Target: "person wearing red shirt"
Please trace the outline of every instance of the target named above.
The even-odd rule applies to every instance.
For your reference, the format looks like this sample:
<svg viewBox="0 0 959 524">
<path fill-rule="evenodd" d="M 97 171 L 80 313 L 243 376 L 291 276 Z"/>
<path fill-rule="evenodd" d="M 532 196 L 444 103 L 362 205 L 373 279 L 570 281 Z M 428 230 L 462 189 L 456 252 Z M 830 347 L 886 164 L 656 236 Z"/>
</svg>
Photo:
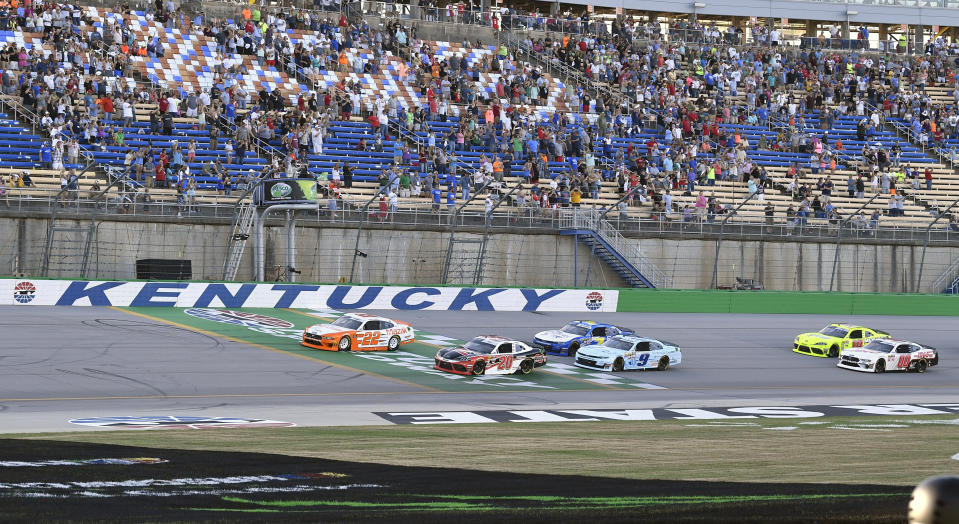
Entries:
<svg viewBox="0 0 959 524">
<path fill-rule="evenodd" d="M 166 174 L 165 167 L 163 162 L 156 163 L 155 172 L 155 188 L 166 188 Z"/>
<path fill-rule="evenodd" d="M 108 95 L 100 99 L 101 107 L 103 111 L 107 114 L 107 119 L 114 111 L 114 106 L 112 98 Z"/>
</svg>

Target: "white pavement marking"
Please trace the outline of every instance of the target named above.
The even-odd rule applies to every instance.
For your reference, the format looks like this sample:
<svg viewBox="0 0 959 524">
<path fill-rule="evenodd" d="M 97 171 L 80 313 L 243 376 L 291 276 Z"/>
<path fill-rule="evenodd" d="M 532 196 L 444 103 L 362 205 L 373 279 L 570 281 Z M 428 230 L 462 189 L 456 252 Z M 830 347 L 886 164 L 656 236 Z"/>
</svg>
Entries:
<svg viewBox="0 0 959 524">
<path fill-rule="evenodd" d="M 630 387 L 653 390 L 660 389 L 669 389 L 665 387 L 643 382 L 634 381 L 633 377 L 605 372 L 597 372 L 589 371 L 579 367 L 563 363 L 558 363 L 550 362 L 547 366 L 547 370 L 553 373 L 564 375 L 573 375 L 583 380 L 594 383 L 604 385 Z"/>
</svg>

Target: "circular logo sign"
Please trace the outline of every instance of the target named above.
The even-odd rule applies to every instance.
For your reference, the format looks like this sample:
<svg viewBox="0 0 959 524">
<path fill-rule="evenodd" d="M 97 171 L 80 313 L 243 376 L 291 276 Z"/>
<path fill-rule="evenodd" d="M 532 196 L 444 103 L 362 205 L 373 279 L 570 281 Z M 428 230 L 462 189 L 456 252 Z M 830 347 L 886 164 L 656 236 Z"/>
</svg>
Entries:
<svg viewBox="0 0 959 524">
<path fill-rule="evenodd" d="M 184 310 L 187 315 L 211 321 L 250 327 L 293 328 L 294 324 L 285 320 L 249 312 L 241 311 L 194 308 Z"/>
<path fill-rule="evenodd" d="M 271 196 L 278 199 L 281 198 L 285 198 L 291 195 L 292 191 L 292 187 L 288 184 L 283 182 L 275 183 L 271 188 Z"/>
<path fill-rule="evenodd" d="M 100 417 L 73 419 L 68 422 L 73 424 L 98 427 L 107 427 L 121 429 L 191 429 L 214 428 L 244 428 L 267 427 L 288 427 L 295 426 L 295 423 L 262 419 L 223 417 L 186 416 L 120 416 L 116 417 Z"/>
<path fill-rule="evenodd" d="M 595 311 L 601 309 L 603 302 L 603 297 L 601 293 L 595 291 L 589 293 L 586 297 L 586 307 L 591 311 Z"/>
<path fill-rule="evenodd" d="M 24 282 L 19 282 L 15 285 L 13 298 L 17 303 L 24 304 L 30 303 L 35 297 L 36 292 L 36 288 L 34 284 L 28 281 L 22 281 Z"/>
</svg>

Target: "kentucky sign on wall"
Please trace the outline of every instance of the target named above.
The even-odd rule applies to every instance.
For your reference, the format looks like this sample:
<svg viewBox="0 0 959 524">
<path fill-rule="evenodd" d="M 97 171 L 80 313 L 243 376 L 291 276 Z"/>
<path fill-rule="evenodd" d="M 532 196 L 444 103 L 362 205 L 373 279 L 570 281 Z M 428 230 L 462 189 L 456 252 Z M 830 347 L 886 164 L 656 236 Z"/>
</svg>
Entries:
<svg viewBox="0 0 959 524">
<path fill-rule="evenodd" d="M 281 283 L 274 284 L 169 282 L 87 281 L 12 279 L 0 279 L 0 305 L 34 305 L 155 307 L 301 308 L 413 310 L 548 311 L 616 312 L 618 300 L 618 290 L 575 290 L 563 289 L 364 286 Z"/>
</svg>

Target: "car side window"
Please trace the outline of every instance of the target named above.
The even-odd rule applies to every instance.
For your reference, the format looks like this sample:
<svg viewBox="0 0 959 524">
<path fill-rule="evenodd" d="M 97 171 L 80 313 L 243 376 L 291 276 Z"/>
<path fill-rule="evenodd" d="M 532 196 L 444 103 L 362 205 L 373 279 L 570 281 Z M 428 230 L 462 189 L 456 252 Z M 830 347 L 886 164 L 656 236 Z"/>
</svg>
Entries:
<svg viewBox="0 0 959 524">
<path fill-rule="evenodd" d="M 858 330 L 853 330 L 849 335 L 850 340 L 851 339 L 862 339 L 863 337 L 863 332 L 864 331 L 856 329 Z"/>
<path fill-rule="evenodd" d="M 637 343 L 637 344 L 635 348 L 637 351 L 649 351 L 651 350 L 650 343 L 649 341 L 644 341 Z"/>
<path fill-rule="evenodd" d="M 597 337 L 603 337 L 607 336 L 607 328 L 603 327 L 597 327 L 593 329 L 592 336 Z"/>
<path fill-rule="evenodd" d="M 915 344 L 911 344 L 910 349 L 911 352 L 916 352 L 921 350 L 922 348 L 919 346 Z"/>
<path fill-rule="evenodd" d="M 380 321 L 376 320 L 369 320 L 371 321 L 367 321 L 363 328 L 364 331 L 379 330 L 380 328 Z"/>
<path fill-rule="evenodd" d="M 510 343 L 505 343 L 500 345 L 497 349 L 497 353 L 502 354 L 509 354 L 513 352 L 513 345 Z"/>
<path fill-rule="evenodd" d="M 380 325 L 379 328 L 380 330 L 389 329 L 395 327 L 395 326 L 392 322 L 388 321 L 380 321 Z"/>
<path fill-rule="evenodd" d="M 606 328 L 606 336 L 612 336 L 616 335 L 620 333 L 619 329 L 615 327 L 610 327 Z"/>
<path fill-rule="evenodd" d="M 897 347 L 896 352 L 897 353 L 903 354 L 910 353 L 910 346 L 907 344 L 902 344 Z"/>
<path fill-rule="evenodd" d="M 656 342 L 650 342 L 650 346 L 651 350 L 657 350 L 662 349 L 663 346 L 660 343 Z"/>
</svg>

